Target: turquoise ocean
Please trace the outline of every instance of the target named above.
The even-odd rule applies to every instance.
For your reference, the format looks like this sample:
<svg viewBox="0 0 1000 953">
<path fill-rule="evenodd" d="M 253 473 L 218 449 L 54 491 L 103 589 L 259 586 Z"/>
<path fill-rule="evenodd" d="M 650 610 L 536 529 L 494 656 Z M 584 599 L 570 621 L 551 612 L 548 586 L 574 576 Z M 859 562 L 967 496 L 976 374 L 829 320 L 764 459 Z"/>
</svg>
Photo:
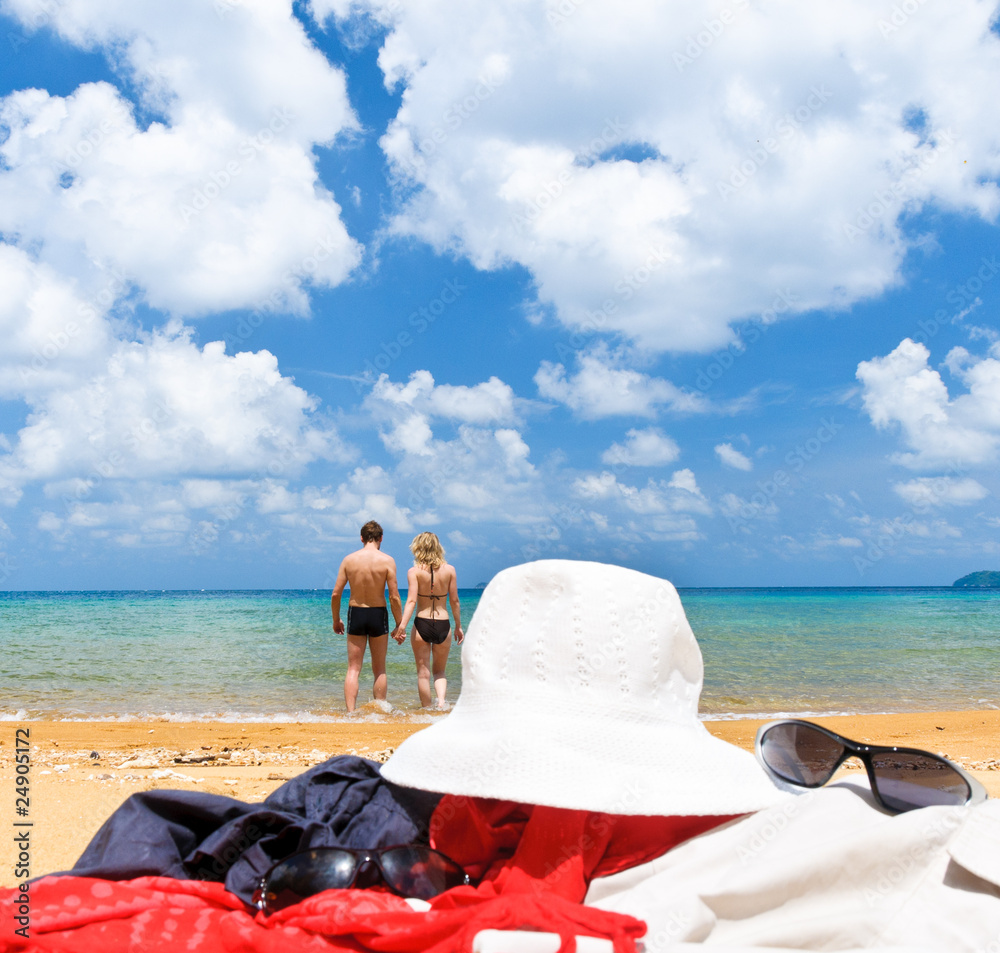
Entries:
<svg viewBox="0 0 1000 953">
<path fill-rule="evenodd" d="M 422 721 L 438 716 L 419 710 L 411 648 L 388 646 L 389 704 L 368 703 L 351 717 L 343 710 L 342 683 L 346 664 L 345 639 L 332 634 L 328 590 L 238 591 L 0 592 L 0 628 L 4 650 L 0 662 L 0 719 L 137 719 L 287 721 L 361 719 Z M 734 718 L 773 715 L 1000 708 L 1000 590 L 937 588 L 778 588 L 774 589 L 682 589 L 681 598 L 705 659 L 705 680 L 700 709 L 705 718 Z M 457 698 L 461 685 L 460 648 L 453 646 L 448 671 L 450 700 Z M 459 591 L 465 628 L 475 613 L 482 590 Z M 359 702 L 370 697 L 370 671 L 366 662 Z"/>
</svg>

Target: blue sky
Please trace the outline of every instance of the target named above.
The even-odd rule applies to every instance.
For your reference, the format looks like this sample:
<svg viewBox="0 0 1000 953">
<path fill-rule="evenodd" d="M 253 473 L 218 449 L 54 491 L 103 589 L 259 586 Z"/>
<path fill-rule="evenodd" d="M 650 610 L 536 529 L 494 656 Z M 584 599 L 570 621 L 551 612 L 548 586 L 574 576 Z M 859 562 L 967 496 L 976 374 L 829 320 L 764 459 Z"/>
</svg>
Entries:
<svg viewBox="0 0 1000 953">
<path fill-rule="evenodd" d="M 416 532 L 435 530 L 468 587 L 526 558 L 569 557 L 620 563 L 690 586 L 947 584 L 973 569 L 1000 569 L 997 459 L 1000 446 L 999 40 L 996 3 L 840 3 L 835 11 L 778 0 L 599 4 L 584 0 L 413 0 L 183 0 L 160 8 L 114 0 L 0 0 L 0 585 L 7 589 L 327 587 L 365 519 L 379 519 L 402 570 Z"/>
</svg>

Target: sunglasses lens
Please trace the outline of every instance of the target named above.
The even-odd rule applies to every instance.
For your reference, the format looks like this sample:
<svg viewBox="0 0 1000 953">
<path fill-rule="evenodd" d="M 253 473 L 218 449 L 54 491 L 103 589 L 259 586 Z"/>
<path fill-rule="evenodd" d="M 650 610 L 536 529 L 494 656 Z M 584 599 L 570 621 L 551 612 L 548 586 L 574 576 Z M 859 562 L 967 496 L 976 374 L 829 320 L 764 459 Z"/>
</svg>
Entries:
<svg viewBox="0 0 1000 953">
<path fill-rule="evenodd" d="M 761 740 L 760 750 L 762 759 L 767 767 L 780 778 L 791 783 L 809 788 L 823 785 L 830 779 L 844 751 L 843 745 L 810 725 L 796 724 L 779 724 L 768 730 Z"/>
<path fill-rule="evenodd" d="M 266 910 L 272 912 L 283 909 L 305 898 L 329 889 L 342 889 L 351 885 L 357 868 L 357 860 L 353 854 L 335 849 L 317 849 L 293 855 L 274 867 L 269 874 L 262 892 Z"/>
<path fill-rule="evenodd" d="M 880 797 L 888 808 L 901 812 L 932 805 L 956 806 L 967 803 L 971 795 L 971 791 L 965 779 L 948 763 L 929 754 L 901 752 L 889 752 L 872 756 L 872 763 Z"/>
<path fill-rule="evenodd" d="M 453 887 L 466 883 L 465 871 L 456 863 L 444 855 L 430 848 L 409 846 L 384 851 L 381 855 L 381 868 L 388 885 L 403 896 L 428 900 Z"/>
</svg>

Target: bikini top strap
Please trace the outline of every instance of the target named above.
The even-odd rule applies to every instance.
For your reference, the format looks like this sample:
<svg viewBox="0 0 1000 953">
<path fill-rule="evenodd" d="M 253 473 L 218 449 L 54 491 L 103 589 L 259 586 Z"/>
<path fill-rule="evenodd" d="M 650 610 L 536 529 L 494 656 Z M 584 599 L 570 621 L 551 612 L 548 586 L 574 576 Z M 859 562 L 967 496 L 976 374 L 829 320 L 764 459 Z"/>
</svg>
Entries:
<svg viewBox="0 0 1000 953">
<path fill-rule="evenodd" d="M 447 598 L 447 593 L 445 594 L 437 595 L 433 594 L 434 574 L 434 569 L 430 567 L 430 584 L 428 593 L 417 593 L 425 598 L 429 598 L 432 600 Z"/>
</svg>

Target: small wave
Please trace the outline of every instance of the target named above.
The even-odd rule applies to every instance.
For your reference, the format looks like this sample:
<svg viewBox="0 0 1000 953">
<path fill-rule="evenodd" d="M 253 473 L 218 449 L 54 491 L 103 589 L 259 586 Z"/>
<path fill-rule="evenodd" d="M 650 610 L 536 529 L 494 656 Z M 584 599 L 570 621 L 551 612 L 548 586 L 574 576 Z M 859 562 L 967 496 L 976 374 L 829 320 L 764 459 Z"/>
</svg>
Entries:
<svg viewBox="0 0 1000 953">
<path fill-rule="evenodd" d="M 269 712 L 234 710 L 212 711 L 152 711 L 140 710 L 115 713 L 56 710 L 34 710 L 0 711 L 0 722 L 32 722 L 45 721 L 123 723 L 129 722 L 303 724 L 311 723 L 374 724 L 430 724 L 446 716 L 454 706 L 449 704 L 446 709 L 401 709 L 383 701 L 372 700 L 352 712 L 319 713 L 308 711 Z M 890 712 L 863 712 L 851 710 L 823 710 L 739 712 L 701 712 L 698 717 L 702 721 L 770 720 L 784 718 L 802 718 L 865 714 L 882 714 Z"/>
<path fill-rule="evenodd" d="M 267 713 L 239 711 L 196 712 L 138 711 L 120 713 L 94 712 L 67 712 L 63 710 L 19 710 L 15 712 L 0 712 L 0 721 L 29 723 L 44 721 L 122 723 L 130 722 L 295 724 L 316 723 L 429 724 L 441 717 L 443 713 L 426 710 L 404 710 L 388 706 L 377 710 L 360 709 L 353 713 L 276 712 Z"/>
<path fill-rule="evenodd" d="M 727 712 L 701 712 L 698 716 L 699 720 L 704 722 L 725 721 L 755 720 L 804 719 L 823 717 L 830 717 L 913 713 L 911 708 L 895 710 L 829 709 L 816 710 L 739 713 Z"/>
</svg>

